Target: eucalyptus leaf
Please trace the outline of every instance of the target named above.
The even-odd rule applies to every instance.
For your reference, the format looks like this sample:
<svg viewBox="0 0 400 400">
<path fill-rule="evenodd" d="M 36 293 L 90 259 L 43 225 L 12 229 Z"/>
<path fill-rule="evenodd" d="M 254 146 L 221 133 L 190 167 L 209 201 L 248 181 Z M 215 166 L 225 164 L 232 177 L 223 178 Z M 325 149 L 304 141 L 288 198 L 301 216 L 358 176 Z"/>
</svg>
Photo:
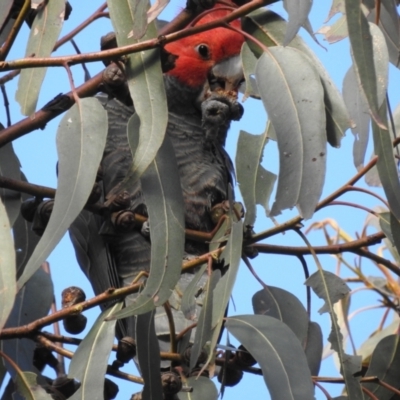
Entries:
<svg viewBox="0 0 400 400">
<path fill-rule="evenodd" d="M 8 143 L 0 148 L 0 175 L 4 176 L 4 177 L 13 179 L 18 181 L 21 180 L 21 172 L 20 170 L 21 166 L 18 158 L 14 151 L 12 143 Z M 9 189 L 1 188 L 0 191 L 0 198 L 6 209 L 10 226 L 13 226 L 18 216 L 20 211 L 21 197 L 20 193 Z"/>
<path fill-rule="evenodd" d="M 38 11 L 32 25 L 26 50 L 25 57 L 32 57 L 33 54 L 36 58 L 49 57 L 52 51 L 60 33 L 63 25 L 65 9 L 65 0 L 52 0 L 44 4 Z M 21 113 L 25 115 L 32 115 L 35 111 L 42 83 L 44 79 L 47 68 L 42 68 L 34 68 L 22 69 L 19 79 L 18 86 L 15 97 L 21 107 Z"/>
<path fill-rule="evenodd" d="M 361 9 L 359 0 L 346 0 L 345 3 L 349 37 L 352 49 L 352 53 L 354 61 L 356 77 L 366 97 L 370 113 L 375 122 L 384 130 L 387 126 L 379 115 L 379 109 L 382 103 L 383 99 L 379 97 L 378 90 L 377 72 L 375 62 L 372 36 L 368 22 Z"/>
<path fill-rule="evenodd" d="M 246 82 L 245 87 L 245 92 L 242 101 L 244 101 L 249 97 L 254 97 L 259 98 L 259 95 L 257 85 L 253 77 L 257 60 L 257 59 L 253 53 L 250 49 L 247 43 L 244 43 L 241 50 L 241 59 L 245 81 Z"/>
<path fill-rule="evenodd" d="M 237 178 L 246 210 L 244 222 L 245 226 L 253 226 L 256 219 L 256 204 L 262 205 L 268 213 L 269 207 L 268 202 L 277 176 L 263 168 L 261 164 L 264 148 L 268 141 L 268 137 L 264 134 L 258 135 L 252 135 L 244 131 L 240 131 L 235 162 Z"/>
<path fill-rule="evenodd" d="M 297 49 L 301 51 L 308 57 L 310 62 L 317 71 L 320 77 L 324 90 L 324 99 L 325 105 L 327 126 L 326 126 L 328 142 L 334 147 L 340 147 L 340 143 L 345 132 L 351 125 L 344 102 L 340 94 L 333 81 L 319 59 L 307 44 L 302 40 L 300 36 L 296 36 L 291 42 L 289 46 Z M 275 46 L 283 44 L 287 23 L 284 19 L 277 14 L 269 10 L 259 10 L 250 14 L 244 18 L 243 25 L 244 30 L 259 40 L 267 46 Z M 262 50 L 249 40 L 248 45 L 258 58 L 262 54 Z"/>
<path fill-rule="evenodd" d="M 136 331 L 137 355 L 141 372 L 145 383 L 142 394 L 142 400 L 160 400 L 164 398 L 162 388 L 160 374 L 160 353 L 158 341 L 155 330 L 154 323 L 154 311 L 136 316 Z"/>
<path fill-rule="evenodd" d="M 57 147 L 59 159 L 58 187 L 56 193 L 53 211 L 45 231 L 27 264 L 23 274 L 17 283 L 20 289 L 49 255 L 83 208 L 92 190 L 105 145 L 107 133 L 107 114 L 98 100 L 94 98 L 85 98 L 76 103 L 64 116 L 60 123 L 57 135 Z"/>
<path fill-rule="evenodd" d="M 193 389 L 192 392 L 178 392 L 176 396 L 179 400 L 218 400 L 218 391 L 213 381 L 206 377 L 200 376 L 198 377 L 190 377 L 184 382 L 184 386 L 190 387 Z"/>
<path fill-rule="evenodd" d="M 243 315 L 228 318 L 225 325 L 228 330 L 253 356 L 256 359 L 262 370 L 264 379 L 270 393 L 272 400 L 280 400 L 299 399 L 309 400 L 314 398 L 314 390 L 305 354 L 298 339 L 288 326 L 277 319 L 263 315 Z"/>
<path fill-rule="evenodd" d="M 18 327 L 26 325 L 47 315 L 54 297 L 53 286 L 50 276 L 42 269 L 38 269 L 26 284 L 17 294 L 13 308 L 6 323 L 5 328 Z M 33 353 L 35 348 L 35 344 L 31 339 L 24 338 L 20 339 L 12 339 L 1 341 L 1 350 L 5 353 L 25 372 L 29 371 L 38 374 L 40 373 L 33 365 Z M 7 370 L 14 380 L 16 374 L 15 369 L 6 362 Z"/>
<path fill-rule="evenodd" d="M 347 27 L 346 16 L 342 15 L 339 19 L 334 22 L 331 26 L 325 26 L 320 29 L 316 32 L 325 35 L 325 40 L 330 44 L 335 43 L 347 37 L 348 35 L 348 31 Z"/>
<path fill-rule="evenodd" d="M 13 4 L 13 0 L 2 0 L 4 1 L 0 2 L 0 31 L 1 31 L 6 20 L 8 16 L 10 11 Z M 0 47 L 2 45 L 1 41 L 0 43 Z"/>
<path fill-rule="evenodd" d="M 221 277 L 221 270 L 214 270 L 211 274 L 207 284 L 206 295 L 203 302 L 203 306 L 200 313 L 197 324 L 193 346 L 191 350 L 190 365 L 190 369 L 193 369 L 203 348 L 207 341 L 209 341 L 212 335 L 212 321 L 213 299 L 214 290 Z"/>
<path fill-rule="evenodd" d="M 324 306 L 319 311 L 319 313 L 329 312 L 331 319 L 332 327 L 328 339 L 331 344 L 332 349 L 337 352 L 340 361 L 341 371 L 345 381 L 346 390 L 352 400 L 363 400 L 364 398 L 360 383 L 359 374 L 361 370 L 361 356 L 353 356 L 346 354 L 343 348 L 343 336 L 341 332 L 337 316 L 334 310 L 334 304 L 349 294 L 350 290 L 344 281 L 334 274 L 323 270 L 319 270 L 313 274 L 306 280 L 305 284 L 311 287 L 318 297 L 322 298 L 325 302 Z"/>
<path fill-rule="evenodd" d="M 0 261 L 0 305 L 1 303 L 0 312 L 0 331 L 6 322 L 13 307 L 15 296 L 17 292 L 16 281 L 16 258 L 14 250 L 14 245 L 6 210 L 2 202 L 0 200 L 0 244 L 1 248 L 0 253 L 1 254 Z"/>
<path fill-rule="evenodd" d="M 103 400 L 104 396 L 104 388 L 103 381 L 107 368 L 107 364 L 114 340 L 116 321 L 106 321 L 107 317 L 118 310 L 122 307 L 122 302 L 118 302 L 106 310 L 99 316 L 87 335 L 84 338 L 76 350 L 69 366 L 68 376 L 79 381 L 81 385 L 71 398 L 71 400 Z"/>
<path fill-rule="evenodd" d="M 385 337 L 379 342 L 373 352 L 367 372 L 365 376 L 368 377 L 376 376 L 381 381 L 398 389 L 399 385 L 398 377 L 400 372 L 400 347 L 399 336 L 396 334 Z M 369 390 L 380 400 L 390 400 L 393 395 L 392 391 L 376 383 L 363 383 L 363 386 Z"/>
<path fill-rule="evenodd" d="M 255 293 L 252 298 L 253 309 L 255 314 L 266 315 L 278 319 L 287 325 L 296 335 L 303 347 L 305 346 L 307 339 L 309 324 L 309 317 L 304 307 L 298 299 L 294 295 L 287 291 L 277 287 L 269 286 Z"/>
<path fill-rule="evenodd" d="M 44 390 L 37 382 L 37 375 L 31 372 L 20 372 L 16 377 L 15 381 L 17 392 L 22 395 L 25 400 L 51 400 L 54 398 Z"/>
<path fill-rule="evenodd" d="M 321 365 L 323 348 L 323 337 L 321 328 L 319 324 L 315 322 L 310 321 L 308 327 L 307 340 L 305 346 L 305 352 L 309 368 L 313 376 L 317 376 Z"/>
<path fill-rule="evenodd" d="M 296 35 L 302 26 L 306 25 L 308 18 L 309 13 L 311 9 L 312 4 L 312 0 L 284 0 L 284 7 L 288 13 L 289 19 L 285 36 L 285 39 L 283 43 L 284 46 L 288 45 Z"/>
<path fill-rule="evenodd" d="M 187 287 L 182 297 L 181 306 L 181 310 L 184 315 L 186 319 L 192 320 L 196 318 L 196 294 L 199 289 L 197 285 L 201 279 L 207 267 L 207 264 L 203 264 L 196 273 Z"/>
<path fill-rule="evenodd" d="M 149 216 L 151 245 L 151 257 L 150 274 L 147 280 L 145 288 L 134 301 L 134 302 L 113 316 L 115 318 L 123 318 L 135 314 L 143 313 L 151 310 L 155 307 L 164 304 L 169 298 L 181 275 L 181 267 L 184 249 L 184 206 L 182 193 L 176 161 L 172 144 L 167 136 L 155 159 L 143 175 L 141 179 L 141 185 L 144 195 Z"/>
<path fill-rule="evenodd" d="M 121 185 L 120 189 L 131 186 L 143 173 L 154 159 L 163 142 L 168 120 L 168 115 L 166 97 L 163 78 L 159 56 L 158 48 L 128 55 L 125 67 L 125 71 L 131 96 L 140 122 L 139 143 L 133 156 L 133 165 Z M 116 34 L 118 45 L 123 46 L 139 42 L 130 34 L 135 23 L 130 10 L 129 0 L 110 0 L 108 4 L 112 23 Z M 154 22 L 148 25 L 146 33 L 141 39 L 145 40 L 157 37 L 157 30 Z M 142 1 L 148 5 L 150 3 Z"/>
<path fill-rule="evenodd" d="M 343 83 L 343 97 L 347 107 L 350 116 L 355 123 L 355 126 L 351 128 L 354 136 L 353 155 L 353 161 L 356 168 L 358 169 L 364 167 L 364 160 L 369 138 L 369 128 L 371 119 L 369 114 L 367 101 L 357 82 L 353 67 L 351 67 L 346 74 Z"/>
<path fill-rule="evenodd" d="M 374 151 L 378 158 L 376 165 L 381 183 L 390 207 L 391 211 L 397 219 L 400 219 L 400 186 L 397 167 L 393 152 L 392 142 L 390 133 L 388 130 L 382 129 L 373 119 L 372 124 L 372 128 L 374 143 Z M 380 116 L 382 121 L 387 121 L 386 101 L 380 109 Z"/>
<path fill-rule="evenodd" d="M 300 213 L 306 219 L 312 216 L 321 194 L 325 177 L 326 161 L 326 135 L 324 134 L 326 123 L 323 97 L 324 93 L 318 74 L 307 58 L 300 51 L 289 47 L 285 48 L 277 46 L 272 48 L 261 56 L 256 67 L 256 77 L 262 99 L 277 136 L 278 147 L 280 156 L 280 166 L 276 198 L 271 210 L 271 216 L 279 215 L 283 210 L 297 205 Z"/>
</svg>

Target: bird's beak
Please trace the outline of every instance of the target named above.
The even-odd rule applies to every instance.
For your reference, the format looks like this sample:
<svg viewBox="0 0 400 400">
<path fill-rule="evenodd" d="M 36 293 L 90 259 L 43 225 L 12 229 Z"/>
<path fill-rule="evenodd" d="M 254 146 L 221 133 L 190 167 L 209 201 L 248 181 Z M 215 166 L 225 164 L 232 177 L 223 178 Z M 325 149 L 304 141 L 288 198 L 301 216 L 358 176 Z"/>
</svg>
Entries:
<svg viewBox="0 0 400 400">
<path fill-rule="evenodd" d="M 217 64 L 212 68 L 209 80 L 210 89 L 212 93 L 217 90 L 221 90 L 225 92 L 238 92 L 240 85 L 244 82 L 244 77 L 240 55 L 236 55 Z"/>
</svg>

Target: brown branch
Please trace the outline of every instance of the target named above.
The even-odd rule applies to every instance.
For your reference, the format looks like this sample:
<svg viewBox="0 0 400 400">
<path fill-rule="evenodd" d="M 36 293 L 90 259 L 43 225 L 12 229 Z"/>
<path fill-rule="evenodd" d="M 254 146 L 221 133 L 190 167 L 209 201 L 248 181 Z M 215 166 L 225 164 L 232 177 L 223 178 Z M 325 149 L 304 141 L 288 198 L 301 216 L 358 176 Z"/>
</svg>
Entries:
<svg viewBox="0 0 400 400">
<path fill-rule="evenodd" d="M 381 242 L 385 237 L 384 232 L 378 232 L 378 233 L 367 236 L 360 239 L 345 243 L 341 243 L 333 245 L 321 246 L 317 246 L 313 247 L 316 254 L 337 254 L 345 252 L 352 252 L 357 251 L 363 247 L 374 245 Z M 273 254 L 296 255 L 296 256 L 310 254 L 310 249 L 307 247 L 297 247 L 266 244 L 254 244 L 250 246 L 262 253 Z"/>
<path fill-rule="evenodd" d="M 4 61 L 0 62 L 0 70 L 7 71 L 13 69 L 36 68 L 41 67 L 62 66 L 67 62 L 70 66 L 84 62 L 92 62 L 113 59 L 129 54 L 152 49 L 177 40 L 218 27 L 222 27 L 226 24 L 243 16 L 265 5 L 272 4 L 278 0 L 253 0 L 234 11 L 226 16 L 215 21 L 189 28 L 182 29 L 182 30 L 138 43 L 112 49 L 78 55 L 70 55 L 57 57 L 39 58 L 27 58 L 10 61 Z"/>
<path fill-rule="evenodd" d="M 20 74 L 20 70 L 14 70 L 5 75 L 0 78 L 0 85 L 4 85 L 6 83 L 10 81 L 14 78 Z"/>
<path fill-rule="evenodd" d="M 360 179 L 376 164 L 378 157 L 374 156 L 367 165 L 363 168 L 346 183 L 330 195 L 318 203 L 315 212 L 326 206 L 340 196 L 350 190 L 348 188 L 352 186 Z M 252 244 L 272 236 L 286 231 L 294 228 L 301 223 L 302 219 L 303 220 L 301 216 L 297 216 L 286 222 L 270 229 L 259 233 L 254 235 L 250 238 L 245 241 L 245 244 Z"/>
<path fill-rule="evenodd" d="M 103 12 L 107 6 L 107 3 L 104 3 L 89 17 L 74 29 L 66 35 L 60 39 L 58 40 L 53 49 L 53 51 L 55 51 L 64 44 L 69 41 L 80 32 L 89 25 L 96 20 L 106 15 Z"/>
<path fill-rule="evenodd" d="M 49 325 L 57 321 L 59 321 L 70 315 L 80 313 L 87 309 L 89 309 L 104 303 L 123 298 L 132 293 L 136 293 L 143 285 L 141 282 L 127 287 L 117 289 L 111 288 L 107 290 L 103 293 L 88 300 L 60 310 L 53 314 L 44 317 L 23 326 L 7 328 L 0 331 L 0 339 L 6 339 L 26 337 L 30 336 L 34 332 L 39 330 L 45 326 Z"/>
</svg>

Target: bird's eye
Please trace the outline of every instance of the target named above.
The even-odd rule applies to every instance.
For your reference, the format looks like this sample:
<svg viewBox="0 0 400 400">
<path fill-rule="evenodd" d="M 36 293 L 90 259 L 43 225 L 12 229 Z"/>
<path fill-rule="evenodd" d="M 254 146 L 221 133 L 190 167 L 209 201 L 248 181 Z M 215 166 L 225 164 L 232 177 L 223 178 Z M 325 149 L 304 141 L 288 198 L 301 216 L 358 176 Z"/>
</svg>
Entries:
<svg viewBox="0 0 400 400">
<path fill-rule="evenodd" d="M 210 56 L 210 52 L 209 47 L 205 44 L 201 44 L 197 46 L 196 49 L 200 56 L 204 59 L 208 59 Z"/>
</svg>

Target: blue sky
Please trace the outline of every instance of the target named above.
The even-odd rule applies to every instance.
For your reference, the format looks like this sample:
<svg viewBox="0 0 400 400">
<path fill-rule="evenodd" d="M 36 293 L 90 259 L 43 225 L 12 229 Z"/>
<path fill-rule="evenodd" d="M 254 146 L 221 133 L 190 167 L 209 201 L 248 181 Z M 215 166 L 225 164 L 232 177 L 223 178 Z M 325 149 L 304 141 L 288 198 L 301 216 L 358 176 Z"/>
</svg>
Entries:
<svg viewBox="0 0 400 400">
<path fill-rule="evenodd" d="M 55 138 L 59 118 L 50 122 L 44 131 L 38 130 L 15 141 L 15 149 L 20 159 L 23 171 L 31 182 L 56 188 L 55 168 L 57 157 L 55 146 Z M 269 285 L 281 287 L 295 294 L 305 304 L 304 278 L 301 266 L 296 258 L 287 256 L 262 255 L 252 262 L 260 277 Z M 59 306 L 62 289 L 71 286 L 81 286 L 89 298 L 93 292 L 76 262 L 73 249 L 67 235 L 49 257 L 55 288 L 55 295 Z M 323 197 L 335 190 L 356 173 L 352 159 L 353 135 L 348 131 L 340 149 L 328 148 L 328 165 Z M 326 50 L 314 43 L 303 30 L 302 36 L 319 57 L 340 90 L 344 76 L 351 63 L 348 39 L 331 46 L 318 37 Z M 228 152 L 234 160 L 238 135 L 241 129 L 257 135 L 265 130 L 266 114 L 260 101 L 250 99 L 244 103 L 245 113 L 241 121 L 232 124 L 227 145 Z M 364 211 L 336 206 L 322 209 L 309 221 L 305 221 L 306 228 L 311 222 L 334 218 L 344 230 L 354 238 L 362 229 L 366 215 Z M 232 296 L 236 309 L 231 304 L 229 312 L 233 315 L 252 313 L 251 296 L 261 288 L 243 264 Z M 225 391 L 225 399 L 230 400 L 241 398 L 267 398 L 267 391 L 261 377 L 246 374 L 239 386 Z M 58 94 L 70 91 L 66 71 L 62 68 L 53 68 L 48 71 L 38 104 L 39 108 Z M 112 29 L 109 21 L 102 19 L 77 36 L 76 41 L 82 52 L 98 50 L 101 36 Z M 354 334 L 357 348 L 376 327 L 381 313 L 368 311 L 354 318 Z M 68 32 L 100 6 L 102 1 L 81 2 L 70 0 L 74 9 L 69 20 L 65 22 L 62 35 Z M 330 2 L 315 2 L 310 17 L 314 31 L 321 27 L 328 14 Z M 266 147 L 263 164 L 269 170 L 278 173 L 277 145 L 271 141 Z M 330 323 L 327 314 L 320 316 L 317 311 L 323 303 L 313 295 L 312 320 L 319 322 L 323 329 L 325 343 L 329 332 Z M 399 88 L 399 72 L 390 66 L 389 93 L 393 110 L 399 102 L 399 95 L 394 88 Z M 353 297 L 351 311 L 377 302 L 378 295 L 361 292 Z M 8 59 L 23 57 L 28 29 L 24 26 Z M 268 243 L 287 245 L 304 245 L 295 234 L 287 233 L 270 239 Z M 344 197 L 347 201 L 361 202 L 364 206 L 371 207 L 376 206 L 376 200 L 366 195 L 349 194 Z M 133 393 L 140 390 L 113 378 L 121 387 L 117 399 L 126 399 Z M 263 210 L 259 208 L 255 230 L 260 231 L 272 226 L 272 222 L 265 217 Z M 338 376 L 331 358 L 323 362 L 320 375 Z M 164 18 L 169 19 L 178 13 L 184 1 L 171 1 Z M 335 272 L 336 260 L 328 255 L 319 258 L 325 269 Z M 309 239 L 313 245 L 326 244 L 321 231 L 309 234 Z M 76 65 L 73 70 L 76 85 L 83 81 L 83 69 Z M 278 222 L 283 222 L 298 214 L 295 210 L 288 210 L 278 217 Z M 100 62 L 87 65 L 92 76 L 104 67 Z M 11 110 L 13 124 L 22 118 L 14 102 Z M 54 54 L 74 54 L 72 46 L 68 43 Z M 98 308 L 85 313 L 92 322 L 98 314 Z M 339 388 L 332 385 L 326 387 L 332 395 L 339 394 Z M 12 98 L 16 82 L 7 85 L 8 95 Z M 377 275 L 378 271 L 365 261 L 364 267 L 370 269 L 370 275 Z M 311 272 L 315 271 L 316 267 L 311 257 L 306 257 Z M 275 4 L 270 9 L 283 14 L 281 5 Z M 4 109 L 0 108 L 0 120 L 5 123 Z M 356 256 L 347 254 L 346 259 L 352 264 Z M 317 389 L 316 399 L 326 398 Z M 125 371 L 135 374 L 132 364 Z M 369 145 L 367 159 L 373 150 Z M 240 191 L 236 188 L 237 198 Z M 378 189 L 377 193 L 382 194 L 382 190 Z"/>
</svg>

